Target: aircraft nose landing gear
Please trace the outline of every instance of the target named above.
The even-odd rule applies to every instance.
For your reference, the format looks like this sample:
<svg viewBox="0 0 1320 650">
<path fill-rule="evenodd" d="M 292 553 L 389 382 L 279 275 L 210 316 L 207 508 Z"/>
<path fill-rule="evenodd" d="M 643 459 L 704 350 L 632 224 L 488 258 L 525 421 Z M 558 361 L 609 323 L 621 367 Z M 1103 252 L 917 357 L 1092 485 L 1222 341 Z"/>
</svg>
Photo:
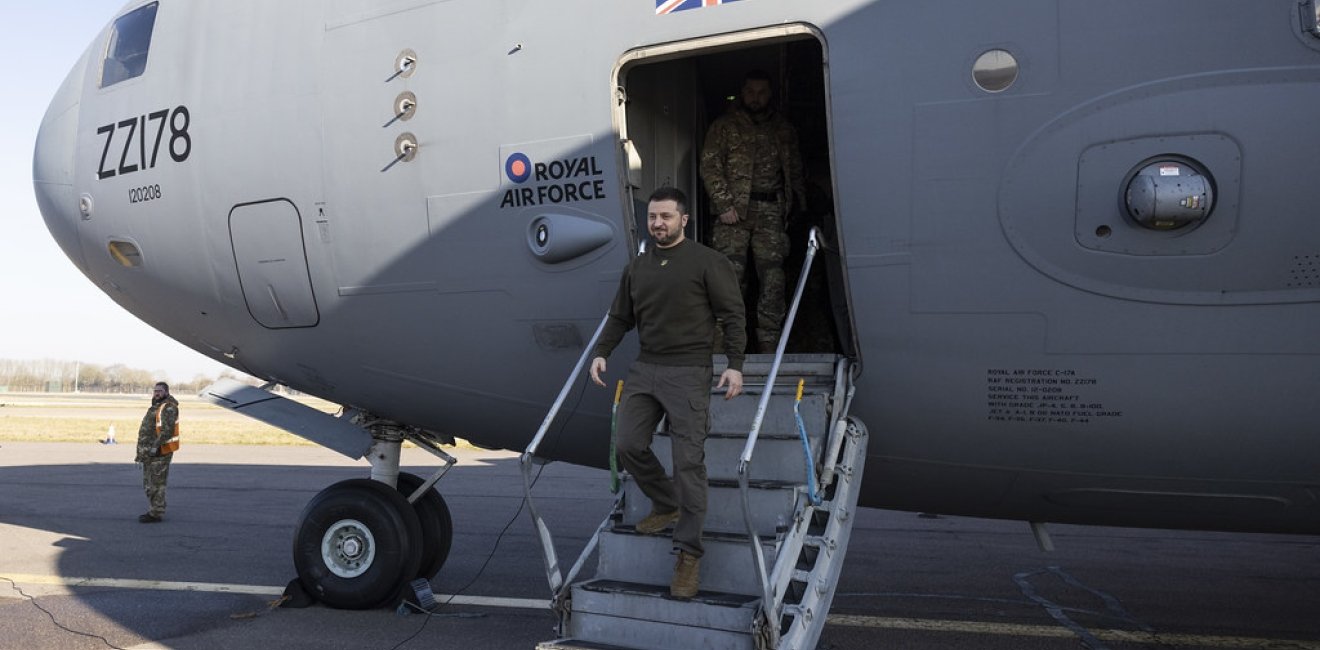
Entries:
<svg viewBox="0 0 1320 650">
<path fill-rule="evenodd" d="M 298 434 L 353 459 L 365 458 L 371 464 L 371 478 L 340 481 L 317 494 L 303 510 L 293 541 L 293 556 L 297 577 L 286 590 L 289 606 L 302 607 L 317 601 L 334 608 L 363 609 L 395 604 L 396 600 L 414 591 L 405 588 L 413 579 L 434 577 L 449 556 L 454 527 L 446 501 L 433 487 L 457 461 L 440 447 L 456 443 L 452 436 L 378 416 L 350 407 L 336 417 L 270 392 L 273 383 L 260 389 L 224 379 L 205 390 L 209 401 Z M 400 470 L 402 444 L 405 440 L 442 461 L 444 465 L 427 479 Z"/>
<path fill-rule="evenodd" d="M 335 484 L 317 494 L 304 509 L 293 547 L 295 568 L 304 589 L 326 605 L 344 609 L 365 609 L 385 605 L 398 596 L 405 585 L 418 574 L 422 558 L 422 528 L 416 512 L 403 495 L 389 485 L 368 479 L 350 479 Z"/>
<path fill-rule="evenodd" d="M 453 464 L 455 459 L 439 449 L 438 440 L 424 432 L 377 420 L 368 425 L 374 442 L 367 456 L 372 466 L 372 478 L 341 481 L 318 493 L 305 507 L 294 539 L 293 554 L 299 582 L 306 593 L 332 608 L 365 609 L 392 604 L 406 593 L 405 588 L 414 578 L 433 578 L 447 558 L 452 541 L 453 526 L 448 507 L 440 493 L 431 487 Z M 415 475 L 399 471 L 401 443 L 407 438 L 447 463 L 429 482 Z M 425 484 L 428 490 L 417 492 Z"/>
</svg>

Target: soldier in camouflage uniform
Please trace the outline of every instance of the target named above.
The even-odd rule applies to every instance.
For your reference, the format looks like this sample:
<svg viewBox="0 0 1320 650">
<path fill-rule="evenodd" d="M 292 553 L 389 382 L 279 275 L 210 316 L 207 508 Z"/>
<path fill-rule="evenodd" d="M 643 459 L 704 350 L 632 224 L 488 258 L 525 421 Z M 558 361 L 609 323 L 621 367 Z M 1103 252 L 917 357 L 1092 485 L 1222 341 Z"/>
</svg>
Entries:
<svg viewBox="0 0 1320 650">
<path fill-rule="evenodd" d="M 150 505 L 147 513 L 138 516 L 141 523 L 153 523 L 161 521 L 166 505 L 165 492 L 172 453 L 162 453 L 161 447 L 175 435 L 179 412 L 177 400 L 169 394 L 169 386 L 163 382 L 155 384 L 152 395 L 152 404 L 145 414 L 139 429 L 135 461 L 143 467 L 143 486 Z"/>
<path fill-rule="evenodd" d="M 733 263 L 741 285 L 746 289 L 746 268 L 749 249 L 755 266 L 761 293 L 756 300 L 756 342 L 760 352 L 774 352 L 781 332 L 787 308 L 783 263 L 791 247 L 785 232 L 787 215 L 793 207 L 805 208 L 805 184 L 796 131 L 792 125 L 771 107 L 772 91 L 769 75 L 754 70 L 745 77 L 739 101 L 713 123 L 706 137 L 700 165 L 700 173 L 719 219 L 713 224 L 712 247 L 727 256 Z"/>
</svg>

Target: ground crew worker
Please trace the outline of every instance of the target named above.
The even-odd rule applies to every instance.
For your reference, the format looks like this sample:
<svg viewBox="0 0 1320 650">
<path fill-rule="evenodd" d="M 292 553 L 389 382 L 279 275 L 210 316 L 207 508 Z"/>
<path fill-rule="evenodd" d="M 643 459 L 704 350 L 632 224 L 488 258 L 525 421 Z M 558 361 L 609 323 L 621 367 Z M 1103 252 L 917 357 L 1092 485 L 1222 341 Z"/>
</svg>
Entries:
<svg viewBox="0 0 1320 650">
<path fill-rule="evenodd" d="M 646 220 L 654 245 L 627 265 L 594 353 L 589 376 L 602 387 L 607 358 L 629 329 L 637 328 L 641 353 L 629 369 L 618 413 L 618 458 L 652 503 L 650 513 L 635 526 L 639 533 L 654 534 L 674 523 L 673 544 L 678 557 L 670 588 L 672 597 L 687 599 L 697 595 L 699 584 L 699 564 L 703 551 L 701 538 L 706 512 L 707 477 L 703 445 L 709 430 L 710 379 L 717 318 L 723 323 L 728 368 L 721 375 L 716 388 L 725 388 L 726 400 L 741 394 L 745 339 L 744 308 L 734 271 L 727 259 L 707 247 L 685 238 L 684 229 L 689 219 L 686 195 L 674 188 L 660 188 L 650 196 Z M 667 418 L 673 449 L 674 476 L 672 482 L 650 448 L 653 434 L 663 415 Z"/>
<path fill-rule="evenodd" d="M 771 106 L 773 93 L 769 76 L 764 71 L 752 71 L 745 76 L 738 101 L 709 128 L 701 156 L 700 174 L 719 220 L 713 224 L 712 246 L 732 261 L 744 292 L 747 286 L 746 269 L 749 249 L 756 269 L 760 292 L 756 302 L 756 344 L 760 352 L 773 353 L 777 346 L 787 309 L 783 263 L 791 247 L 785 232 L 787 216 L 793 207 L 806 208 L 805 184 L 796 131 L 792 125 Z"/>
<path fill-rule="evenodd" d="M 166 508 L 166 486 L 172 455 L 178 444 L 178 402 L 169 392 L 169 385 L 161 381 L 153 387 L 152 404 L 145 414 L 139 429 L 135 460 L 143 468 L 143 486 L 149 502 L 149 510 L 138 517 L 141 523 L 153 523 L 161 521 Z"/>
</svg>

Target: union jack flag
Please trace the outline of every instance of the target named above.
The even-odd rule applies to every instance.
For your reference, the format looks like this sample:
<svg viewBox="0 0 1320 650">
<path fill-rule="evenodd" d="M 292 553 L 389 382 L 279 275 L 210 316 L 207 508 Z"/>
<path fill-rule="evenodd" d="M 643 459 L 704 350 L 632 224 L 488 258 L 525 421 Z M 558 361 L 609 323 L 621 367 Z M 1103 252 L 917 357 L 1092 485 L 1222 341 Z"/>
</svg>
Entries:
<svg viewBox="0 0 1320 650">
<path fill-rule="evenodd" d="M 737 1 L 737 0 L 656 0 L 656 14 L 661 15 L 686 10 L 725 4 Z"/>
</svg>

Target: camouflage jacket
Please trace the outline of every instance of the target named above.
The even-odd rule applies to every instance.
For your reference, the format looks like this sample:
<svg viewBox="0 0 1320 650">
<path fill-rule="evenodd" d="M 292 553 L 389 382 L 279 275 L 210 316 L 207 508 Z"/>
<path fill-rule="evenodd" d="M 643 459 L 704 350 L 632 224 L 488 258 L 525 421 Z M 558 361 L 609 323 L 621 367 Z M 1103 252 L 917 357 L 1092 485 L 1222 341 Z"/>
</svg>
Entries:
<svg viewBox="0 0 1320 650">
<path fill-rule="evenodd" d="M 168 396 L 159 403 L 151 406 L 146 412 L 139 428 L 136 450 L 135 462 L 144 462 L 148 459 L 157 457 L 159 448 L 172 434 L 178 419 L 178 401 L 172 396 Z M 161 431 L 159 436 L 156 431 L 156 417 L 157 409 L 165 409 L 161 414 Z"/>
<path fill-rule="evenodd" d="M 700 161 L 700 175 L 711 198 L 716 216 L 734 208 L 743 220 L 747 216 L 751 192 L 783 193 L 785 209 L 806 199 L 803 170 L 795 127 L 777 112 L 772 112 L 764 121 L 756 122 L 750 114 L 735 103 L 727 113 L 716 120 L 708 131 Z"/>
</svg>

